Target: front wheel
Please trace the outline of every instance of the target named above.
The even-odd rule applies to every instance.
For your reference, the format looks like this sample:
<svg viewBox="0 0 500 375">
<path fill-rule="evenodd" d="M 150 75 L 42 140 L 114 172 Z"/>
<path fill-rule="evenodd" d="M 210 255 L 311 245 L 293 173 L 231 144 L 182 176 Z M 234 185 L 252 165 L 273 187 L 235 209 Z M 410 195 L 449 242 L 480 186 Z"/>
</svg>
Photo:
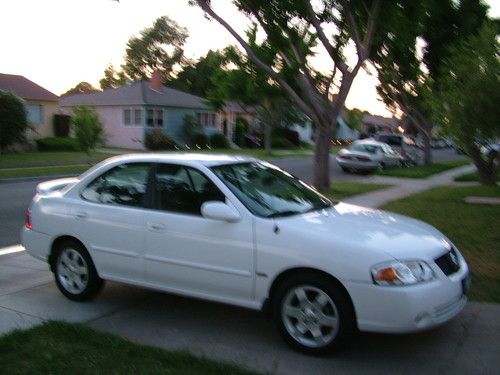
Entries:
<svg viewBox="0 0 500 375">
<path fill-rule="evenodd" d="M 320 275 L 313 274 L 308 276 L 300 276 L 290 279 L 279 287 L 274 306 L 274 315 L 280 332 L 287 342 L 294 348 L 310 354 L 324 354 L 329 353 L 341 347 L 354 332 L 355 323 L 354 312 L 350 300 L 345 291 L 333 281 Z"/>
<path fill-rule="evenodd" d="M 56 283 L 60 291 L 68 298 L 75 301 L 85 301 L 93 298 L 99 293 L 103 285 L 103 281 L 98 275 L 92 260 L 84 247 L 75 241 L 67 241 L 59 246 L 55 260 L 54 274 Z"/>
</svg>

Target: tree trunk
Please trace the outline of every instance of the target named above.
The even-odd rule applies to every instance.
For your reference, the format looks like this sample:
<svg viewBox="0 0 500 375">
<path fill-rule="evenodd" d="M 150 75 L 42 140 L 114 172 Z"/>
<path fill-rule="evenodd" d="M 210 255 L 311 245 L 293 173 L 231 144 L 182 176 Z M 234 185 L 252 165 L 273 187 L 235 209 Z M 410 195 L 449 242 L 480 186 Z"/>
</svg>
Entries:
<svg viewBox="0 0 500 375">
<path fill-rule="evenodd" d="M 270 124 L 266 121 L 264 122 L 263 123 L 263 127 L 264 143 L 264 147 L 265 151 L 267 154 L 271 154 L 272 149 L 271 146 L 271 138 L 272 128 Z"/>
<path fill-rule="evenodd" d="M 424 147 L 424 164 L 427 165 L 431 165 L 433 161 L 432 158 L 431 136 L 431 134 L 424 131 L 423 133 Z"/>
<path fill-rule="evenodd" d="M 476 145 L 472 144 L 467 144 L 466 146 L 468 154 L 471 158 L 475 165 L 477 169 L 479 176 L 480 183 L 484 185 L 496 185 L 496 168 L 493 159 L 484 160 L 479 149 Z"/>
<path fill-rule="evenodd" d="M 330 188 L 329 171 L 329 164 L 331 140 L 331 128 L 330 124 L 316 124 L 316 138 L 314 155 L 313 178 L 313 185 L 319 190 L 325 191 Z"/>
</svg>

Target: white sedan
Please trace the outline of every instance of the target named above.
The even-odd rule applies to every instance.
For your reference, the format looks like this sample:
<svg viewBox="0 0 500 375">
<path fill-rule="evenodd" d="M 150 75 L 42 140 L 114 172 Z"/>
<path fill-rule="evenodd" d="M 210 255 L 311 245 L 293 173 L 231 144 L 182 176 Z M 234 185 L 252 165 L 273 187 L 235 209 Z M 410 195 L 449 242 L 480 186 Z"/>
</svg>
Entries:
<svg viewBox="0 0 500 375">
<path fill-rule="evenodd" d="M 346 148 L 341 149 L 335 159 L 344 172 L 355 171 L 366 171 L 380 169 L 388 167 L 394 167 L 401 166 L 404 160 L 402 156 L 385 143 L 380 142 L 370 139 L 363 140 L 359 140 L 354 142 Z"/>
<path fill-rule="evenodd" d="M 41 183 L 27 213 L 22 233 L 22 243 L 30 254 L 47 262 L 54 273 L 57 286 L 66 297 L 78 301 L 88 300 L 97 295 L 106 279 L 270 312 L 286 341 L 296 348 L 309 353 L 329 352 L 340 345 L 357 330 L 377 332 L 415 332 L 444 323 L 459 313 L 466 303 L 469 275 L 467 263 L 452 242 L 436 229 L 422 222 L 395 214 L 331 201 L 304 183 L 271 164 L 245 157 L 187 154 L 142 154 L 115 157 L 102 162 L 77 178 L 57 180 Z"/>
</svg>

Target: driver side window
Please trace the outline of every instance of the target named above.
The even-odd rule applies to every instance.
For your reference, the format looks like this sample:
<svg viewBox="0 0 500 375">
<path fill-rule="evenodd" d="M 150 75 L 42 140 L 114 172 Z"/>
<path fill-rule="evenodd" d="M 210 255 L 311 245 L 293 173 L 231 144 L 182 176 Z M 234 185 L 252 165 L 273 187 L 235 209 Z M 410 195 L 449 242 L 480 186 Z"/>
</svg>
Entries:
<svg viewBox="0 0 500 375">
<path fill-rule="evenodd" d="M 225 201 L 225 196 L 212 181 L 196 169 L 179 165 L 167 164 L 158 164 L 155 179 L 155 199 L 154 207 L 161 210 L 196 215 L 201 215 L 201 205 L 207 201 Z"/>
</svg>

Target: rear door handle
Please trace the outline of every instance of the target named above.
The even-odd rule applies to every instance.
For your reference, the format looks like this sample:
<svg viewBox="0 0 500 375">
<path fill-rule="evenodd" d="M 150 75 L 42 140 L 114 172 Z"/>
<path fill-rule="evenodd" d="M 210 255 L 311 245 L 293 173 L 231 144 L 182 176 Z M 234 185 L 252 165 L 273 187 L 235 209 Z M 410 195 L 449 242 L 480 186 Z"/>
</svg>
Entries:
<svg viewBox="0 0 500 375">
<path fill-rule="evenodd" d="M 156 232 L 161 232 L 165 231 L 166 228 L 164 224 L 158 223 L 147 223 L 147 227 L 149 231 Z"/>
<path fill-rule="evenodd" d="M 86 219 L 88 217 L 88 213 L 83 211 L 78 211 L 75 213 L 75 217 L 79 219 Z"/>
</svg>

